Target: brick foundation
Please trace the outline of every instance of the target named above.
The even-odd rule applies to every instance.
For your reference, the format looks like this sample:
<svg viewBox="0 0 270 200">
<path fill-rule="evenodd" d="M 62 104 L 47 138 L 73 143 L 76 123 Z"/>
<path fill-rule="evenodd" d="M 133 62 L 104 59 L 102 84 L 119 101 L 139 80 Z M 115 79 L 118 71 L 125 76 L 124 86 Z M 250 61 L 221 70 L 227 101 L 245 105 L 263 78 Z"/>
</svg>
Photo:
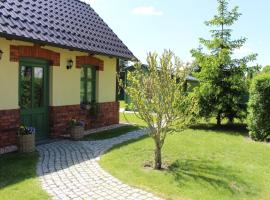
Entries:
<svg viewBox="0 0 270 200">
<path fill-rule="evenodd" d="M 18 144 L 17 143 L 17 131 L 20 124 L 20 113 L 19 109 L 14 109 L 12 110 L 0 110 L 0 148 L 7 146 L 14 145 Z"/>
<path fill-rule="evenodd" d="M 110 102 L 108 103 L 102 103 L 98 104 L 98 112 L 97 116 L 91 116 L 88 111 L 81 109 L 80 105 L 64 106 L 50 107 L 50 137 L 55 138 L 65 134 L 68 127 L 68 121 L 71 119 L 76 119 L 83 120 L 86 124 L 86 129 L 98 128 L 115 124 L 119 124 L 119 102 Z M 14 110 L 0 110 L 0 149 L 9 146 L 13 145 L 17 145 L 17 131 L 20 124 L 20 112 L 19 108 Z"/>
<path fill-rule="evenodd" d="M 97 118 L 93 121 L 92 122 L 88 128 L 97 128 L 105 126 L 107 126 L 115 124 L 119 124 L 119 102 L 112 102 L 108 103 L 103 103 L 99 104 L 99 113 Z"/>
<path fill-rule="evenodd" d="M 119 122 L 119 102 L 111 102 L 107 103 L 102 103 L 98 104 L 98 111 L 99 109 L 97 116 L 93 116 L 89 115 L 88 111 L 81 109 L 80 105 L 64 106 L 51 107 L 50 110 L 50 119 L 51 137 L 54 138 L 58 137 L 63 134 L 65 134 L 68 127 L 68 121 L 71 119 L 76 119 L 84 121 L 86 124 L 86 129 L 98 128 L 100 127 L 107 126 L 120 123 Z"/>
</svg>

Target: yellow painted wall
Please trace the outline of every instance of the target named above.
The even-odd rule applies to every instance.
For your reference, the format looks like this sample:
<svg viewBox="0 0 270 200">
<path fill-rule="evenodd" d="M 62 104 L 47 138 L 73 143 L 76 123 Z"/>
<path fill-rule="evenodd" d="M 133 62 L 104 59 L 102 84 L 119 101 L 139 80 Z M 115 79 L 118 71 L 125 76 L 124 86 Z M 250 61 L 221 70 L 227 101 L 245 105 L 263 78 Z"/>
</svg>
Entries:
<svg viewBox="0 0 270 200">
<path fill-rule="evenodd" d="M 54 66 L 50 68 L 50 105 L 53 106 L 76 105 L 80 104 L 80 70 L 75 67 L 76 56 L 88 55 L 88 54 L 76 51 L 71 51 L 53 47 L 46 46 L 41 48 L 43 48 L 52 50 L 60 53 L 60 67 Z M 0 49 L 4 52 L 2 60 L 0 60 L 0 110 L 7 109 L 18 109 L 18 84 L 19 62 L 9 62 L 10 52 L 9 54 L 10 45 L 28 45 L 32 46 L 34 44 L 12 40 L 7 40 L 3 38 L 0 38 Z M 97 71 L 97 102 L 110 102 L 115 101 L 116 91 L 116 58 L 111 58 L 104 56 L 96 56 L 100 59 L 104 60 L 104 71 Z M 67 59 L 72 59 L 74 62 L 74 67 L 70 70 L 66 69 Z"/>
<path fill-rule="evenodd" d="M 96 56 L 100 59 L 104 60 L 104 71 L 100 71 L 98 72 L 97 81 L 98 82 L 97 87 L 97 101 L 100 102 L 112 102 L 116 100 L 116 61 L 117 63 L 116 59 L 114 59 L 102 56 Z"/>
<path fill-rule="evenodd" d="M 6 40 L 2 38 L 0 38 L 0 48 L 3 52 L 2 58 L 0 61 L 0 110 L 9 109 L 17 109 L 18 107 L 18 73 L 19 69 L 17 63 L 11 62 L 9 60 L 10 55 L 9 51 L 10 47 L 9 46 L 11 42 Z"/>
<path fill-rule="evenodd" d="M 72 105 L 76 105 L 80 104 L 80 69 L 77 69 L 75 65 L 76 56 L 79 55 L 86 55 L 79 52 L 76 52 L 57 48 L 49 47 L 43 47 L 60 53 L 60 68 L 59 66 L 55 66 L 51 68 L 50 75 L 50 105 L 55 106 Z M 67 70 L 66 68 L 67 62 L 70 58 L 74 61 L 74 65 L 72 69 L 71 70 Z"/>
</svg>

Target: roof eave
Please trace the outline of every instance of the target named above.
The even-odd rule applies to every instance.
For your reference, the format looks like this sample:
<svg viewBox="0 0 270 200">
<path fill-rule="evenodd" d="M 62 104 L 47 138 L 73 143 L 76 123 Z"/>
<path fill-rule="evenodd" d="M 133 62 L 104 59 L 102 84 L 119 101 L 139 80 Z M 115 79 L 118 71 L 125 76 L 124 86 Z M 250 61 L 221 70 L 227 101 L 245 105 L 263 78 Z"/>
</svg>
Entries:
<svg viewBox="0 0 270 200">
<path fill-rule="evenodd" d="M 96 55 L 101 55 L 111 57 L 113 57 L 126 60 L 134 61 L 138 61 L 138 60 L 134 55 L 129 57 L 124 57 L 116 55 L 108 54 L 105 53 L 92 51 L 75 47 L 73 47 L 65 45 L 58 44 L 51 42 L 44 41 L 35 39 L 27 38 L 28 37 L 19 36 L 11 34 L 0 32 L 0 37 L 2 37 L 11 40 L 18 40 L 26 42 L 30 42 L 41 45 L 45 45 L 55 47 L 66 49 L 70 50 L 83 52 Z"/>
</svg>

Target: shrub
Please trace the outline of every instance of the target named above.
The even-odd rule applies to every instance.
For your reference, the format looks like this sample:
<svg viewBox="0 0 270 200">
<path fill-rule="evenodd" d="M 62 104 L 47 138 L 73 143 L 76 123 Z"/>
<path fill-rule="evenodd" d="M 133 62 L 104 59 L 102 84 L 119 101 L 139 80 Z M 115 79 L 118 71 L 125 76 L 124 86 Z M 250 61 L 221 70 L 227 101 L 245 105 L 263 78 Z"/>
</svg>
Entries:
<svg viewBox="0 0 270 200">
<path fill-rule="evenodd" d="M 255 77 L 251 85 L 250 92 L 250 98 L 248 106 L 248 120 L 247 120 L 249 132 L 252 139 L 259 141 L 269 141 L 270 139 L 270 74 L 263 73 Z"/>
</svg>

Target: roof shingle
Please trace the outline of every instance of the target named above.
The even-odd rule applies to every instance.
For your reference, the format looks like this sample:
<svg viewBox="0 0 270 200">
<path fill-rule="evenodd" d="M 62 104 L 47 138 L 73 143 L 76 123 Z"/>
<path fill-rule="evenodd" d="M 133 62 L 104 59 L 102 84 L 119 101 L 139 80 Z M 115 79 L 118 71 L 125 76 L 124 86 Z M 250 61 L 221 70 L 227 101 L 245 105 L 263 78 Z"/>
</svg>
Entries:
<svg viewBox="0 0 270 200">
<path fill-rule="evenodd" d="M 0 0 L 0 34 L 7 37 L 30 40 L 53 45 L 95 53 L 119 57 L 129 59 L 135 58 L 131 51 L 127 47 L 89 5 L 78 0 Z"/>
</svg>

